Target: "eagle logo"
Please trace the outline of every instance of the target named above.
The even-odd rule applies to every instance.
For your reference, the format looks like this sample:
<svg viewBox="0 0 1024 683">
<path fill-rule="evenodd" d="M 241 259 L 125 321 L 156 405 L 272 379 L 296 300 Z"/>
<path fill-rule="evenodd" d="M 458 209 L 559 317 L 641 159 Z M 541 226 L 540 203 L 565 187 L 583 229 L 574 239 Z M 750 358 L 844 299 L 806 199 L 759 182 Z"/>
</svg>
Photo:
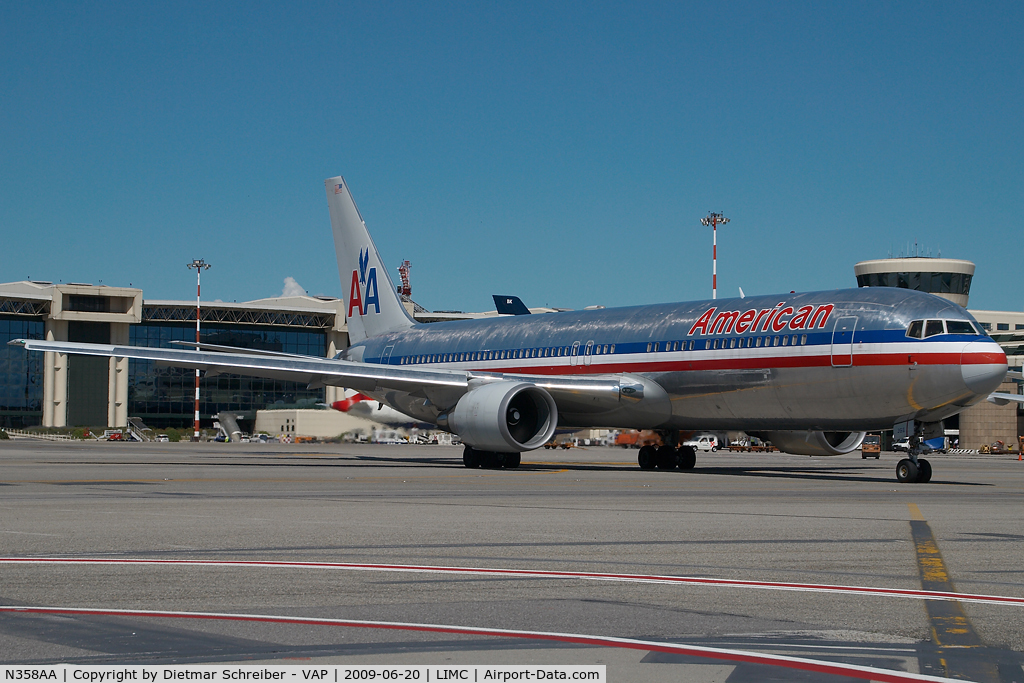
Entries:
<svg viewBox="0 0 1024 683">
<path fill-rule="evenodd" d="M 358 262 L 359 268 L 359 280 L 361 284 L 366 284 L 366 273 L 369 261 L 369 250 L 368 249 L 361 249 Z"/>
</svg>

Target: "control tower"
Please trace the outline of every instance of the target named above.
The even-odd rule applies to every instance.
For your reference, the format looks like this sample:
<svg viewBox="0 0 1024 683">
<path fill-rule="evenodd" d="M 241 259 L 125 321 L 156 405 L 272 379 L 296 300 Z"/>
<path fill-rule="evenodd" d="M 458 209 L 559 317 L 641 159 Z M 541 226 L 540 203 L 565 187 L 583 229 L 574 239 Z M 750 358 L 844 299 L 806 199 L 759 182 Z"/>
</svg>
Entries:
<svg viewBox="0 0 1024 683">
<path fill-rule="evenodd" d="M 874 287 L 883 286 L 904 288 L 927 292 L 947 299 L 963 307 L 967 307 L 971 283 L 975 270 L 975 263 L 965 260 L 921 257 L 869 260 L 855 264 L 854 269 L 859 287 Z"/>
</svg>

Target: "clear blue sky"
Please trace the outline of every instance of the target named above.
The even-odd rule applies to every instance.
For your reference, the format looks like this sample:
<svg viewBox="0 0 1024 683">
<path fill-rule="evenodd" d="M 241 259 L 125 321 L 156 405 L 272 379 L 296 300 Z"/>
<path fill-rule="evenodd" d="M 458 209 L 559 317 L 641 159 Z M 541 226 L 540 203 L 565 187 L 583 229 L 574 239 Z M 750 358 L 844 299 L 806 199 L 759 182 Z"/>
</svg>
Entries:
<svg viewBox="0 0 1024 683">
<path fill-rule="evenodd" d="M 487 310 L 492 293 L 520 295 L 528 305 L 583 307 L 709 298 L 711 234 L 698 220 L 714 209 L 732 220 L 719 234 L 720 296 L 854 287 L 853 263 L 913 249 L 978 263 L 970 307 L 1021 311 L 1024 239 L 1024 2 L 503 3 L 409 2 L 248 3 L 142 3 L 5 2 L 0 5 L 0 281 L 42 279 L 139 286 L 149 299 L 194 297 L 194 275 L 184 265 L 199 256 L 214 264 L 203 278 L 203 299 L 247 300 L 280 294 L 289 276 L 312 294 L 341 295 L 323 185 L 325 177 L 345 175 L 391 274 L 403 258 L 412 260 L 413 297 L 429 309 Z"/>
</svg>

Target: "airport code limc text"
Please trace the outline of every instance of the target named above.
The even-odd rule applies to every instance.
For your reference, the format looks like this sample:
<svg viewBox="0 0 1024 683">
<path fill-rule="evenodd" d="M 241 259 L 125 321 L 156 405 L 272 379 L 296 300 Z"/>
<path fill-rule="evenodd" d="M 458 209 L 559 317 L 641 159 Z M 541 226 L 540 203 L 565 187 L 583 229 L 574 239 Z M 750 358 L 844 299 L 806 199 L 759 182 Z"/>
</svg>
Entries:
<svg viewBox="0 0 1024 683">
<path fill-rule="evenodd" d="M 422 683 L 504 683 L 550 681 L 585 681 L 596 683 L 607 683 L 606 665 L 510 665 L 490 666 L 480 665 L 460 666 L 400 665 L 396 666 L 378 665 L 357 666 L 339 665 L 314 666 L 294 665 L 170 665 L 120 666 L 112 665 L 80 666 L 59 664 L 50 666 L 2 666 L 2 681 L 74 683 L 174 683 L 184 681 L 211 681 L 223 683 L 280 681 L 291 682 L 329 683 L 399 681 Z"/>
</svg>

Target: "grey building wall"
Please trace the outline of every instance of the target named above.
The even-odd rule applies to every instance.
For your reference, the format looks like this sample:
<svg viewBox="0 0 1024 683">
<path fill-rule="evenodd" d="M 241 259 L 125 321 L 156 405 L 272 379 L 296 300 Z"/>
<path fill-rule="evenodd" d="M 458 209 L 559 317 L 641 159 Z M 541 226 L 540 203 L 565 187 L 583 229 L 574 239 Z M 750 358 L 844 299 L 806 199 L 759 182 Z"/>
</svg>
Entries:
<svg viewBox="0 0 1024 683">
<path fill-rule="evenodd" d="M 989 444 L 999 439 L 1008 445 L 1018 443 L 1018 412 L 1016 404 L 1011 403 L 1004 406 L 999 406 L 986 400 L 960 413 L 960 448 L 977 449 L 984 444 Z M 1017 393 L 1016 385 L 1012 382 L 1004 382 L 997 391 L 1004 393 Z"/>
</svg>

